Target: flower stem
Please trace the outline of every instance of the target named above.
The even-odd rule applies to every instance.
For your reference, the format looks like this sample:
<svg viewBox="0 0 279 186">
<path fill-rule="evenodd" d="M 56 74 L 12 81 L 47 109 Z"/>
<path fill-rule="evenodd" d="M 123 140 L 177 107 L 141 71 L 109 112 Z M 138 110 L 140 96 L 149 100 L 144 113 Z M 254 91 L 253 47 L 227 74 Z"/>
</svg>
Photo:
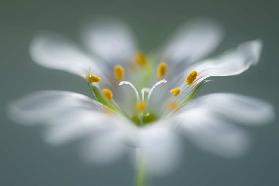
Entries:
<svg viewBox="0 0 279 186">
<path fill-rule="evenodd" d="M 137 152 L 137 168 L 136 173 L 137 171 L 136 175 L 137 173 L 136 178 L 136 186 L 145 186 L 145 169 L 144 162 L 143 158 L 142 153 L 139 149 Z"/>
</svg>

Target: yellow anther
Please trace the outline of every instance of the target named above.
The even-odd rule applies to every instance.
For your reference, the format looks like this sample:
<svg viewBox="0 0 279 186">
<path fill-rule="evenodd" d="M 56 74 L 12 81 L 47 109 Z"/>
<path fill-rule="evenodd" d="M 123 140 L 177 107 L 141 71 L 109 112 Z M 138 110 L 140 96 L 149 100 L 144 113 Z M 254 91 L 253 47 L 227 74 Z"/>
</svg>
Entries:
<svg viewBox="0 0 279 186">
<path fill-rule="evenodd" d="M 113 94 L 111 90 L 107 88 L 104 88 L 102 91 L 103 96 L 107 99 L 110 100 L 113 98 Z"/>
<path fill-rule="evenodd" d="M 100 81 L 101 79 L 101 77 L 95 74 L 88 74 L 86 77 L 87 81 L 91 83 L 96 83 Z"/>
<path fill-rule="evenodd" d="M 114 76 L 116 80 L 120 80 L 124 78 L 125 74 L 125 70 L 121 65 L 117 65 L 115 66 L 114 67 Z"/>
<path fill-rule="evenodd" d="M 144 101 L 138 101 L 136 104 L 136 110 L 140 112 L 143 112 L 145 110 L 146 104 Z"/>
<path fill-rule="evenodd" d="M 198 74 L 196 70 L 192 70 L 186 77 L 185 79 L 185 83 L 188 85 L 191 85 L 196 78 Z"/>
<path fill-rule="evenodd" d="M 136 64 L 140 66 L 142 66 L 146 65 L 147 61 L 146 57 L 145 57 L 144 53 L 140 52 L 136 53 L 136 54 L 134 59 Z"/>
<path fill-rule="evenodd" d="M 181 89 L 178 87 L 171 89 L 170 92 L 173 96 L 178 96 L 180 93 Z"/>
<path fill-rule="evenodd" d="M 178 102 L 172 101 L 167 104 L 167 108 L 172 111 L 177 111 L 175 110 L 179 109 L 179 105 L 176 103 Z"/>
<path fill-rule="evenodd" d="M 167 64 L 165 63 L 160 63 L 157 69 L 157 75 L 158 79 L 161 79 L 166 75 L 167 71 Z"/>
</svg>

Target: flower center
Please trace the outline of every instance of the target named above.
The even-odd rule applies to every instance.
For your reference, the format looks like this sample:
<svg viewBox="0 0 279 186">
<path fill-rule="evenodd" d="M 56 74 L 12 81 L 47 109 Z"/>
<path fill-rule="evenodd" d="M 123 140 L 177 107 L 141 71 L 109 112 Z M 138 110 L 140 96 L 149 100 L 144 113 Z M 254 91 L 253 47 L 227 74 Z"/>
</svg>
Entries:
<svg viewBox="0 0 279 186">
<path fill-rule="evenodd" d="M 170 113 L 174 112 L 187 103 L 191 99 L 192 99 L 197 92 L 199 88 L 201 83 L 197 84 L 192 82 L 196 82 L 199 73 L 195 70 L 190 71 L 185 77 L 184 82 L 186 86 L 182 85 L 176 87 L 169 90 L 170 96 L 163 98 L 158 107 L 152 110 L 151 108 L 150 101 L 155 89 L 167 83 L 167 80 L 163 78 L 165 78 L 168 72 L 168 65 L 165 63 L 161 63 L 157 66 L 156 73 L 156 78 L 160 81 L 158 81 L 150 88 L 144 87 L 138 90 L 134 84 L 129 81 L 122 81 L 125 77 L 125 69 L 122 65 L 115 65 L 113 69 L 114 81 L 111 82 L 118 82 L 118 86 L 126 86 L 130 88 L 134 93 L 136 100 L 134 104 L 134 108 L 130 109 L 131 113 L 129 114 L 124 111 L 114 100 L 114 95 L 112 90 L 108 88 L 104 88 L 100 92 L 100 85 L 96 85 L 101 83 L 101 77 L 95 74 L 90 74 L 86 75 L 86 79 L 91 90 L 96 100 L 106 107 L 106 110 L 111 110 L 110 114 L 116 113 L 126 117 L 132 121 L 135 125 L 140 126 L 144 126 L 155 121 L 159 119 L 159 110 L 164 109 L 163 113 Z M 135 73 L 135 77 L 134 81 L 141 82 L 141 78 L 142 79 L 146 80 L 154 78 L 154 74 L 152 78 L 152 72 L 154 72 L 153 64 L 148 62 L 147 59 L 143 53 L 140 52 L 135 55 L 134 60 L 135 64 L 142 68 L 133 69 L 135 68 L 130 69 L 133 77 Z M 144 74 L 143 78 L 137 76 L 136 77 L 137 73 L 132 70 L 139 70 Z M 134 66 L 128 66 L 126 68 L 132 67 Z"/>
</svg>

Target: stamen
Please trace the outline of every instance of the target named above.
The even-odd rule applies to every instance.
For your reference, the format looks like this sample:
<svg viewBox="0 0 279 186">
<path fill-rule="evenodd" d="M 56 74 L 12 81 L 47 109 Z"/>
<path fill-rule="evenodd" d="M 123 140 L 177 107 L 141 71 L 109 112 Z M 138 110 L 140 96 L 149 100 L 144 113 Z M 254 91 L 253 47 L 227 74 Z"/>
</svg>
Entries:
<svg viewBox="0 0 279 186">
<path fill-rule="evenodd" d="M 140 66 L 142 66 L 146 65 L 147 61 L 145 56 L 144 53 L 140 52 L 136 53 L 134 60 L 136 61 L 134 62 Z"/>
<path fill-rule="evenodd" d="M 155 83 L 150 90 L 148 94 L 148 99 L 147 97 L 148 101 L 149 102 L 151 96 L 156 87 L 162 84 L 166 83 L 168 82 L 164 79 L 162 80 L 161 80 Z"/>
<path fill-rule="evenodd" d="M 136 95 L 137 101 L 141 100 L 140 99 L 139 93 L 136 88 L 131 82 L 125 81 L 121 81 L 119 84 L 119 86 L 126 85 L 130 86 L 132 88 Z"/>
<path fill-rule="evenodd" d="M 137 101 L 136 106 L 136 110 L 140 112 L 144 112 L 146 105 L 147 104 L 143 101 Z"/>
<path fill-rule="evenodd" d="M 186 77 L 185 79 L 185 83 L 188 85 L 191 85 L 195 79 L 196 79 L 198 74 L 196 70 L 192 70 Z"/>
<path fill-rule="evenodd" d="M 165 63 L 160 63 L 157 69 L 157 75 L 158 79 L 161 79 L 166 75 L 167 71 L 167 64 Z"/>
<path fill-rule="evenodd" d="M 179 95 L 181 90 L 180 87 L 178 87 L 171 89 L 170 92 L 173 96 L 178 96 Z"/>
<path fill-rule="evenodd" d="M 120 65 L 116 65 L 115 67 L 114 65 L 114 76 L 116 80 L 120 80 L 124 78 L 125 74 L 125 72 L 124 68 Z"/>
<path fill-rule="evenodd" d="M 113 94 L 111 90 L 107 88 L 106 88 L 102 90 L 102 93 L 105 98 L 109 100 L 112 100 L 113 96 Z"/>
<path fill-rule="evenodd" d="M 91 83 L 95 83 L 100 82 L 101 78 L 101 77 L 95 74 L 88 74 L 86 77 L 87 81 Z"/>
<path fill-rule="evenodd" d="M 176 111 L 179 107 L 178 103 L 174 101 L 172 101 L 167 104 L 167 108 L 172 111 Z"/>
</svg>

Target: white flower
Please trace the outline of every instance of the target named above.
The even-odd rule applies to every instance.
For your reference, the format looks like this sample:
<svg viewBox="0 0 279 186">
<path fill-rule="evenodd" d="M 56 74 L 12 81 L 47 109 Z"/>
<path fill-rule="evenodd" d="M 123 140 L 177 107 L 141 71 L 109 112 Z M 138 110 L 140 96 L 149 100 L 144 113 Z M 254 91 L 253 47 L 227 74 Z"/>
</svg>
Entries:
<svg viewBox="0 0 279 186">
<path fill-rule="evenodd" d="M 261 52 L 262 44 L 260 40 L 249 41 L 242 44 L 218 57 L 205 60 L 201 60 L 219 45 L 223 36 L 223 31 L 219 25 L 211 21 L 202 20 L 186 24 L 178 30 L 167 44 L 155 55 L 146 56 L 138 50 L 133 36 L 126 25 L 117 21 L 94 24 L 86 28 L 82 36 L 88 50 L 89 54 L 77 47 L 70 41 L 52 33 L 41 33 L 34 38 L 31 44 L 31 56 L 36 63 L 46 67 L 65 71 L 78 75 L 86 80 L 94 98 L 76 93 L 65 91 L 45 91 L 37 92 L 15 102 L 10 105 L 10 113 L 12 118 L 21 123 L 37 124 L 42 123 L 46 128 L 44 137 L 49 144 L 58 145 L 80 140 L 82 156 L 87 160 L 99 163 L 104 163 L 112 161 L 126 154 L 134 156 L 136 149 L 140 149 L 147 169 L 152 173 L 165 173 L 171 170 L 178 162 L 181 148 L 178 137 L 177 132 L 184 134 L 191 141 L 204 149 L 222 156 L 230 157 L 243 153 L 247 148 L 247 134 L 233 123 L 254 124 L 262 124 L 273 118 L 273 110 L 271 105 L 258 99 L 227 93 L 216 93 L 195 98 L 198 91 L 207 81 L 210 76 L 226 76 L 237 75 L 248 69 L 252 65 L 257 64 Z"/>
</svg>

